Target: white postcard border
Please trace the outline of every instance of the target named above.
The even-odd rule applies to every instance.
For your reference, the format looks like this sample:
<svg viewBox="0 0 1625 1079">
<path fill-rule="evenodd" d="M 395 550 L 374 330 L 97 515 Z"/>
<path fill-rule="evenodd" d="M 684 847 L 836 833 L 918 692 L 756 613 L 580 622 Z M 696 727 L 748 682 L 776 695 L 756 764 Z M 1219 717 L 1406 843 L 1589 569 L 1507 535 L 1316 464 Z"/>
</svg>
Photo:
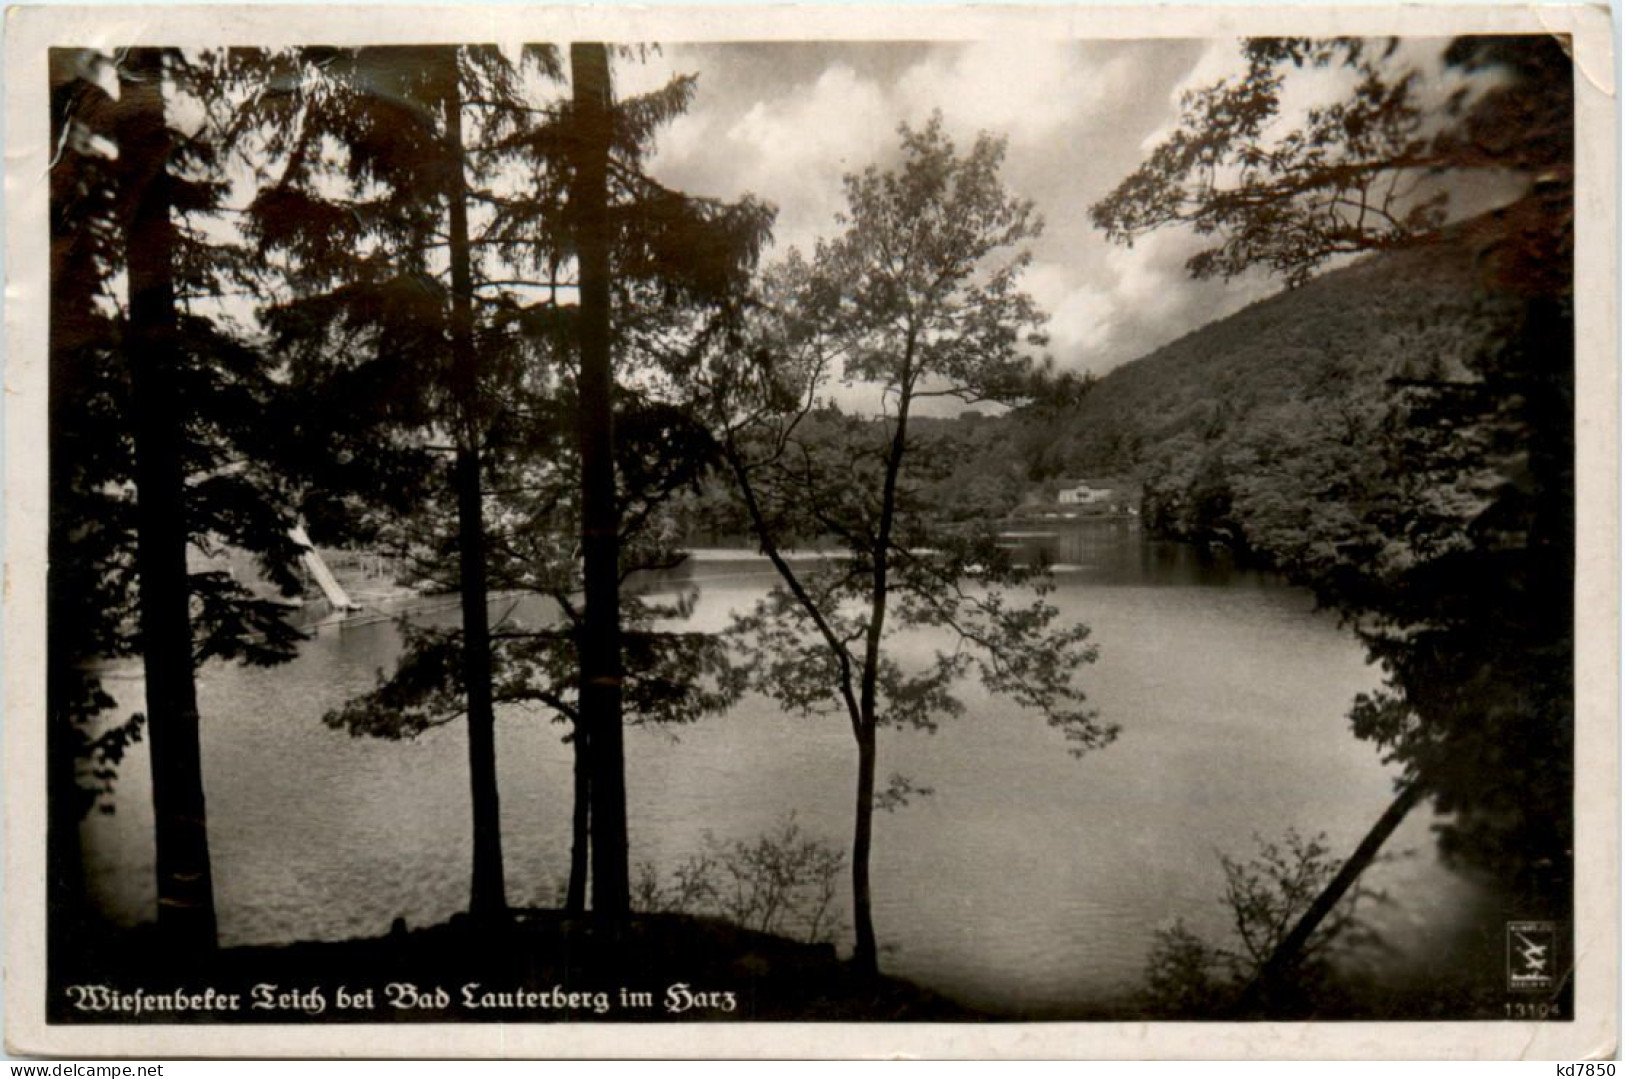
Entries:
<svg viewBox="0 0 1625 1079">
<path fill-rule="evenodd" d="M 1427 6 L 1084 7 L 536 7 L 252 6 L 11 8 L 6 18 L 6 289 L 4 599 L 5 974 L 6 1044 L 13 1053 L 83 1057 L 839 1057 L 1578 1059 L 1616 1055 L 1619 1011 L 1619 325 L 1617 88 L 1612 26 L 1606 8 L 1556 4 Z M 84 46 L 574 40 L 655 41 L 1196 37 L 1292 34 L 1449 35 L 1468 31 L 1573 34 L 1577 66 L 1577 551 L 1576 1018 L 1570 1022 L 1361 1023 L 611 1024 L 471 1024 L 132 1026 L 46 1025 L 44 1014 L 45 805 L 44 704 L 47 190 L 46 48 L 56 44 Z"/>
</svg>

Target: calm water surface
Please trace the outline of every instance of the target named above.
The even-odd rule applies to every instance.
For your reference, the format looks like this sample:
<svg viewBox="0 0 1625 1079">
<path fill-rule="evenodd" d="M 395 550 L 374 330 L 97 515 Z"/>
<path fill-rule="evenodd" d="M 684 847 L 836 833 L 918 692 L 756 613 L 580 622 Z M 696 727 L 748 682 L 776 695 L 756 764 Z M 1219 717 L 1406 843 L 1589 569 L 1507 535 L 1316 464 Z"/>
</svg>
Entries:
<svg viewBox="0 0 1625 1079">
<path fill-rule="evenodd" d="M 1218 852 L 1250 854 L 1253 833 L 1325 832 L 1338 852 L 1350 850 L 1392 797 L 1392 779 L 1372 749 L 1349 735 L 1345 714 L 1353 695 L 1378 683 L 1356 643 L 1304 593 L 1269 577 L 1209 563 L 1188 547 L 1147 542 L 1123 525 L 1097 523 L 1026 538 L 1060 561 L 1054 603 L 1092 628 L 1101 656 L 1081 679 L 1102 718 L 1122 725 L 1116 744 L 1076 761 L 1042 720 L 966 686 L 967 712 L 935 733 L 882 732 L 879 775 L 898 771 L 937 793 L 876 820 L 872 879 L 885 968 L 983 1008 L 1047 1015 L 1120 1001 L 1137 988 L 1154 930 L 1177 919 L 1217 940 L 1227 929 Z M 369 687 L 400 648 L 393 624 L 325 627 L 293 663 L 265 671 L 212 665 L 200 676 L 204 764 L 221 935 L 225 945 L 382 934 L 397 915 L 418 926 L 443 920 L 466 906 L 470 844 L 465 735 L 459 723 L 402 743 L 359 740 L 321 725 L 321 713 Z M 633 858 L 668 871 L 712 835 L 750 839 L 794 813 L 804 830 L 844 846 L 849 836 L 856 756 L 845 720 L 789 718 L 758 698 L 672 737 L 654 730 L 628 730 L 627 777 Z M 509 900 L 517 905 L 555 905 L 567 872 L 571 766 L 562 726 L 516 708 L 499 716 L 498 747 Z M 1448 963 L 1485 913 L 1479 890 L 1435 863 L 1425 814 L 1414 814 L 1390 846 L 1418 851 L 1371 874 L 1395 899 L 1378 913 L 1392 950 L 1377 966 L 1378 977 L 1406 980 Z M 153 904 L 150 786 L 143 744 L 125 764 L 116 814 L 89 819 L 85 835 L 91 884 L 108 916 L 126 923 L 149 917 Z M 773 580 L 763 562 L 711 558 L 690 569 L 702 598 L 690 626 L 720 627 Z M 897 640 L 898 650 L 926 655 L 940 641 L 922 634 Z M 109 682 L 128 707 L 139 701 L 139 680 Z M 456 619 L 447 604 L 424 620 Z"/>
</svg>

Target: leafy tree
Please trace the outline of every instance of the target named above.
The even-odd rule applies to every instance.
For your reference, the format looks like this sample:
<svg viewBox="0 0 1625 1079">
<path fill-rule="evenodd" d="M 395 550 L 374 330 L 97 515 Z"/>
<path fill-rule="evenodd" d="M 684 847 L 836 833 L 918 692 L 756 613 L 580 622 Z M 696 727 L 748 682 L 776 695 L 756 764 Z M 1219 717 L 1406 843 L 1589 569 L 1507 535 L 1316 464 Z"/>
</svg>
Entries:
<svg viewBox="0 0 1625 1079">
<path fill-rule="evenodd" d="M 288 492 L 255 453 L 255 423 L 279 401 L 268 360 L 244 341 L 219 304 L 241 275 L 240 253 L 212 241 L 202 222 L 216 213 L 225 190 L 218 150 L 223 134 L 208 108 L 221 92 L 213 57 L 153 48 L 124 50 L 112 67 L 119 91 L 115 100 L 99 87 L 107 59 L 86 51 L 55 51 L 54 120 L 63 147 L 53 179 L 51 575 L 49 619 L 54 805 L 89 807 L 69 769 L 70 752 L 90 755 L 99 792 L 107 793 L 126 746 L 144 730 L 151 745 L 160 930 L 193 955 L 215 945 L 215 919 L 198 732 L 194 669 L 214 657 L 268 665 L 290 657 L 298 634 L 283 623 L 280 608 L 218 571 L 188 572 L 187 549 L 225 542 L 256 553 L 271 582 L 290 595 L 297 589 Z M 145 676 L 146 708 L 131 720 L 88 739 L 83 725 L 115 703 L 85 666 L 96 659 L 140 653 Z M 204 117 L 190 134 L 175 129 L 171 112 L 181 99 Z M 71 857 L 68 813 L 53 817 L 53 846 Z"/>
<path fill-rule="evenodd" d="M 1550 914 L 1568 910 L 1572 855 L 1572 588 L 1573 582 L 1572 67 L 1560 43 L 1545 37 L 1459 38 L 1444 53 L 1447 65 L 1480 79 L 1431 112 L 1419 100 L 1420 75 L 1400 62 L 1396 46 L 1357 41 L 1253 40 L 1243 46 L 1248 72 L 1190 96 L 1179 130 L 1091 213 L 1108 235 L 1125 242 L 1154 228 L 1183 224 L 1219 241 L 1188 264 L 1193 274 L 1232 276 L 1256 264 L 1299 283 L 1335 254 L 1430 243 L 1446 218 L 1451 180 L 1470 170 L 1493 170 L 1525 180 L 1526 196 L 1486 219 L 1448 227 L 1479 246 L 1477 289 L 1495 329 L 1482 349 L 1458 369 L 1423 351 L 1396 373 L 1373 441 L 1381 455 L 1357 474 L 1365 488 L 1326 518 L 1336 531 L 1312 546 L 1280 545 L 1272 552 L 1349 621 L 1387 677 L 1384 691 L 1358 699 L 1351 714 L 1356 735 L 1377 743 L 1402 770 L 1397 800 L 1260 971 L 1263 983 L 1279 977 L 1412 806 L 1425 798 L 1454 817 L 1439 830 L 1445 854 L 1491 870 L 1504 882 L 1514 909 Z M 1356 83 L 1345 101 L 1308 113 L 1301 126 L 1284 131 L 1276 123 L 1281 93 L 1294 68 L 1344 69 Z"/>
<path fill-rule="evenodd" d="M 1465 73 L 1505 70 L 1511 82 L 1476 93 L 1464 86 L 1439 108 L 1426 101 L 1423 73 L 1398 62 L 1400 40 L 1256 38 L 1241 43 L 1246 73 L 1185 94 L 1177 130 L 1151 151 L 1142 166 L 1090 210 L 1092 219 L 1111 239 L 1124 242 L 1173 224 L 1218 241 L 1189 259 L 1192 276 L 1229 278 L 1258 266 L 1300 285 L 1330 258 L 1409 244 L 1446 221 L 1451 193 L 1436 177 L 1469 170 L 1519 172 L 1559 182 L 1572 174 L 1572 92 L 1569 63 L 1559 43 L 1543 38 L 1461 38 L 1450 44 L 1446 64 Z M 1336 71 L 1354 83 L 1346 98 L 1308 111 L 1298 126 L 1281 130 L 1281 92 L 1294 70 Z"/>
<path fill-rule="evenodd" d="M 765 280 L 759 318 L 705 369 L 719 448 L 780 585 L 740 622 L 755 687 L 795 713 L 846 715 L 859 754 L 851 866 L 856 966 L 872 973 L 878 964 L 869 873 L 874 809 L 898 805 L 916 790 L 906 776 L 894 775 L 886 790 L 877 790 L 878 732 L 882 726 L 933 730 L 942 717 L 963 711 L 953 686 L 973 671 L 988 689 L 1045 714 L 1079 753 L 1108 744 L 1116 728 L 1098 722 L 1071 679 L 1094 655 L 1084 626 L 1056 627 L 1045 575 L 1015 565 L 986 529 L 940 523 L 920 495 L 914 409 L 928 399 L 1016 401 L 1030 387 L 1033 367 L 1022 346 L 1036 342 L 1042 316 L 1017 283 L 1029 256 L 1020 248 L 1040 227 L 1030 204 L 1007 194 L 998 177 L 1003 144 L 984 135 L 961 157 L 936 118 L 922 129 L 900 128 L 903 160 L 898 170 L 847 176 L 843 236 L 819 247 L 811 264 L 795 255 Z M 956 643 L 913 670 L 886 646 L 887 639 L 910 626 L 947 632 Z M 836 378 L 874 389 L 880 416 L 843 414 L 823 399 Z M 790 550 L 822 541 L 837 548 L 822 560 L 791 562 Z"/>
</svg>

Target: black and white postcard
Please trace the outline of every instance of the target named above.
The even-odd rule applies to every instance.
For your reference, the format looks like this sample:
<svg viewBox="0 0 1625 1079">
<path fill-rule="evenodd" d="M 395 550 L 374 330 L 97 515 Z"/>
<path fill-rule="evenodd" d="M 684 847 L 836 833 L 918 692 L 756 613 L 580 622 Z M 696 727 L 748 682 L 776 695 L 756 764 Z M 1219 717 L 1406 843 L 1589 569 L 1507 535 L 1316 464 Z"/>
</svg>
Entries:
<svg viewBox="0 0 1625 1079">
<path fill-rule="evenodd" d="M 1598 1056 L 1618 1048 L 1618 547 L 1616 74 L 1607 12 L 1582 6 L 1349 8 L 397 8 L 13 8 L 7 21 L 6 714 L 8 1046 L 39 1055 Z"/>
</svg>

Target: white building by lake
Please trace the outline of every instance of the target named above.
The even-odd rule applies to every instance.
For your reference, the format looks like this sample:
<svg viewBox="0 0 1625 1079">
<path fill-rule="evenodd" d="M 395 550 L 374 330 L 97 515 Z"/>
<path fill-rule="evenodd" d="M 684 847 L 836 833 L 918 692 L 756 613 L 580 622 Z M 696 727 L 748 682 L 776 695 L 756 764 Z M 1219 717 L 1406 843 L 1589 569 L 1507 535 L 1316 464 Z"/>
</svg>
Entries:
<svg viewBox="0 0 1625 1079">
<path fill-rule="evenodd" d="M 1082 481 L 1062 486 L 1056 499 L 1062 505 L 1093 505 L 1111 502 L 1114 493 L 1113 489 L 1093 486 Z"/>
</svg>

